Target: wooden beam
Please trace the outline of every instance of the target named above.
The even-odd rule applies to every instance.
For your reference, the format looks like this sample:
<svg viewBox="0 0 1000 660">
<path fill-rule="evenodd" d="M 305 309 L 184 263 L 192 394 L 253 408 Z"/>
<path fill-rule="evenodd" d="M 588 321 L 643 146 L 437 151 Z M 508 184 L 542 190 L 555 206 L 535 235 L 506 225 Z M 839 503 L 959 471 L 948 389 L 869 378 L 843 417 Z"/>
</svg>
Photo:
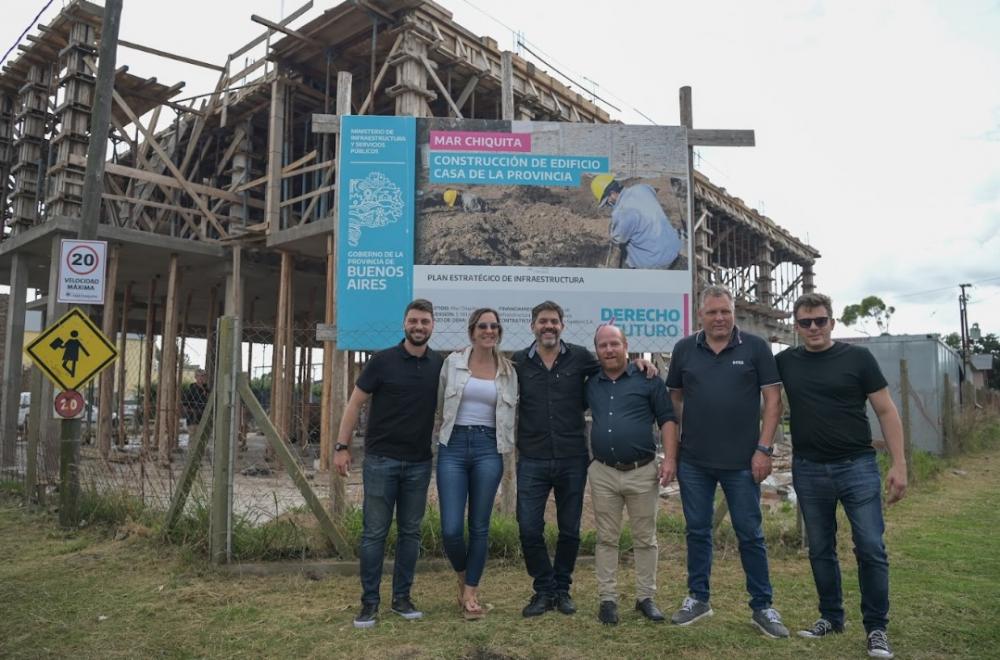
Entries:
<svg viewBox="0 0 1000 660">
<path fill-rule="evenodd" d="M 689 146 L 718 146 L 751 147 L 755 146 L 755 134 L 753 130 L 707 129 L 688 129 L 687 133 Z"/>
<path fill-rule="evenodd" d="M 228 60 L 233 60 L 245 53 L 266 40 L 275 30 L 269 29 L 228 56 Z M 310 0 L 280 21 L 279 25 L 284 26 L 288 24 L 311 9 L 313 5 L 312 0 Z"/>
<path fill-rule="evenodd" d="M 420 60 L 424 66 L 435 85 L 442 94 L 454 116 L 459 119 L 463 118 L 462 113 L 441 81 L 434 71 L 430 62 L 426 56 L 421 55 Z"/>
<path fill-rule="evenodd" d="M 318 40 L 308 36 L 296 30 L 291 29 L 279 23 L 274 22 L 255 14 L 251 15 L 251 21 L 255 22 L 271 29 L 301 40 L 305 43 L 310 45 L 320 50 L 325 49 L 325 44 Z"/>
<path fill-rule="evenodd" d="M 397 37 L 389 51 L 383 64 L 378 73 L 365 100 L 362 104 L 357 114 L 362 115 L 366 114 L 370 106 L 373 106 L 373 95 L 381 83 L 390 65 L 391 60 L 401 45 L 403 38 L 402 32 Z"/>
<path fill-rule="evenodd" d="M 132 42 L 119 39 L 117 44 L 124 47 L 170 59 L 221 72 L 225 71 L 224 67 L 191 58 L 185 57 Z"/>
<path fill-rule="evenodd" d="M 118 92 L 114 90 L 113 95 L 115 100 L 132 122 L 140 131 L 160 158 L 162 162 L 171 173 L 177 182 L 192 199 L 204 215 L 207 220 L 213 224 L 221 236 L 226 236 L 227 233 L 221 224 L 208 207 L 204 200 L 196 193 L 193 184 L 187 181 L 153 134 L 149 132 Z"/>
<path fill-rule="evenodd" d="M 119 448 L 124 448 L 127 443 L 127 430 L 124 407 L 126 386 L 126 379 L 128 368 L 127 349 L 128 319 L 132 298 L 133 282 L 128 282 L 125 289 L 120 317 L 119 351 L 118 366 L 117 370 L 118 378 L 117 388 L 118 392 L 118 424 L 116 444 Z"/>
<path fill-rule="evenodd" d="M 324 134 L 337 134 L 340 130 L 340 115 L 328 114 L 314 113 L 312 116 L 312 132 Z"/>
<path fill-rule="evenodd" d="M 97 433 L 97 444 L 102 457 L 106 458 L 110 455 L 112 426 L 112 409 L 113 387 L 115 376 L 115 368 L 121 365 L 112 364 L 99 375 L 99 381 Z M 114 337 L 115 303 L 116 290 L 121 248 L 119 244 L 111 244 L 108 262 L 108 270 L 106 276 L 105 297 L 102 313 L 102 331 L 107 338 L 112 341 Z"/>
<path fill-rule="evenodd" d="M 296 459 L 291 453 L 286 444 L 287 435 L 282 436 L 268 418 L 250 388 L 246 374 L 240 374 L 238 380 L 240 397 L 269 442 L 269 446 L 282 462 L 287 472 L 296 485 L 313 514 L 317 519 L 323 532 L 343 559 L 352 559 L 354 554 L 343 530 L 330 516 L 309 484 Z"/>
<path fill-rule="evenodd" d="M 309 192 L 281 202 L 280 207 L 283 208 L 305 200 L 314 198 L 315 197 L 335 190 L 336 186 L 334 183 L 330 185 L 327 185 Z"/>
<path fill-rule="evenodd" d="M 167 296 L 165 305 L 162 336 L 160 379 L 157 396 L 157 416 L 159 421 L 158 452 L 159 465 L 166 467 L 170 465 L 172 441 L 170 434 L 173 424 L 171 420 L 177 416 L 176 398 L 177 324 L 179 276 L 178 254 L 172 253 L 169 259 L 167 286 Z"/>
<path fill-rule="evenodd" d="M 157 286 L 157 278 L 153 277 L 150 282 L 146 311 L 146 324 L 145 328 L 142 364 L 143 378 L 142 431 L 142 447 L 143 455 L 152 450 L 149 422 L 152 416 L 151 392 L 153 347 L 155 327 L 156 307 L 155 299 Z"/>
</svg>

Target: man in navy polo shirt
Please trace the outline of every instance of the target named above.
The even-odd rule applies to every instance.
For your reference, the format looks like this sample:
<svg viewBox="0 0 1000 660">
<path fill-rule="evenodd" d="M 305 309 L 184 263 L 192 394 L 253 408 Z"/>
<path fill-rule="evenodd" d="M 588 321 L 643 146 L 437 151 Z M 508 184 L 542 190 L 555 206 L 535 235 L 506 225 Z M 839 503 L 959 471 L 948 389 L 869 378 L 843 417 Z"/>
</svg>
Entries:
<svg viewBox="0 0 1000 660">
<path fill-rule="evenodd" d="M 726 287 L 708 286 L 701 293 L 699 315 L 703 330 L 679 341 L 674 348 L 666 382 L 676 414 L 681 418 L 681 441 L 677 474 L 686 526 L 688 582 L 689 595 L 671 620 L 678 625 L 688 625 L 713 614 L 708 596 L 713 550 L 713 506 L 717 486 L 721 484 L 737 539 L 752 611 L 752 623 L 768 637 L 785 638 L 789 634 L 772 602 L 772 591 L 762 525 L 759 483 L 771 473 L 772 440 L 781 414 L 780 379 L 770 346 L 761 338 L 736 328 L 733 295 Z M 761 423 L 760 400 L 764 400 L 763 425 Z"/>
<path fill-rule="evenodd" d="M 602 370 L 587 381 L 585 390 L 593 421 L 590 436 L 593 459 L 588 472 L 597 533 L 595 557 L 599 602 L 598 618 L 604 625 L 615 625 L 619 622 L 617 576 L 623 508 L 627 508 L 634 542 L 634 559 L 636 578 L 636 610 L 652 622 L 662 622 L 665 618 L 654 602 L 658 553 L 656 526 L 660 483 L 665 485 L 674 478 L 671 465 L 676 465 L 677 427 L 670 400 L 662 379 L 646 379 L 635 365 L 628 363 L 628 343 L 624 331 L 613 325 L 601 325 L 595 335 L 595 348 Z M 654 423 L 665 454 L 673 460 L 658 470 L 656 462 L 657 443 L 653 431 Z"/>
<path fill-rule="evenodd" d="M 397 538 L 392 591 L 392 611 L 407 619 L 418 619 L 423 615 L 412 603 L 410 594 L 420 543 L 421 524 L 425 510 L 432 463 L 431 440 L 436 408 L 438 381 L 444 360 L 427 346 L 434 327 L 433 306 L 428 300 L 416 299 L 408 305 L 404 314 L 404 340 L 394 347 L 376 353 L 366 365 L 344 411 L 335 448 L 334 467 L 346 477 L 351 463 L 350 440 L 363 404 L 370 400 L 363 467 L 363 529 L 360 547 L 360 572 L 363 591 L 361 610 L 354 620 L 355 628 L 369 628 L 375 625 L 380 599 L 379 591 L 386 539 L 395 509 L 397 526 Z"/>
</svg>

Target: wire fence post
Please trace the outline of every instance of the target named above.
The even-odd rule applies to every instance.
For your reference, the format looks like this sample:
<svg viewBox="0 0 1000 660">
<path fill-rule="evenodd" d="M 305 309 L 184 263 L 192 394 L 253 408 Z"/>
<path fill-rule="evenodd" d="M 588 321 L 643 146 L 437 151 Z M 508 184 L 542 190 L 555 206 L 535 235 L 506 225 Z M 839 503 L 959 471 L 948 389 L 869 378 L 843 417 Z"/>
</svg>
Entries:
<svg viewBox="0 0 1000 660">
<path fill-rule="evenodd" d="M 907 467 L 907 478 L 909 483 L 912 483 L 914 474 L 912 456 L 911 414 L 910 407 L 910 394 L 911 388 L 908 376 L 908 364 L 906 359 L 901 359 L 899 367 L 900 371 L 900 412 L 903 434 L 903 443 L 904 455 Z"/>
<path fill-rule="evenodd" d="M 214 382 L 215 404 L 212 465 L 213 469 L 210 523 L 210 556 L 213 563 L 227 563 L 231 557 L 232 492 L 233 415 L 235 409 L 237 360 L 234 348 L 236 318 L 225 316 L 218 319 L 216 372 Z"/>
</svg>

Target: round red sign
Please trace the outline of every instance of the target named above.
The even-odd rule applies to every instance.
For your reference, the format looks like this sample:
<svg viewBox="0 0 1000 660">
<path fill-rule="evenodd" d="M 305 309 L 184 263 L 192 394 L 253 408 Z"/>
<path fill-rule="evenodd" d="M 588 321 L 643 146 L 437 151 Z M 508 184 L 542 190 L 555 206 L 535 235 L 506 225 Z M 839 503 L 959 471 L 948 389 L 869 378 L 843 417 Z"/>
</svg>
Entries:
<svg viewBox="0 0 1000 660">
<path fill-rule="evenodd" d="M 84 401 L 83 397 L 79 392 L 72 390 L 66 390 L 61 392 L 55 397 L 54 402 L 55 413 L 61 417 L 68 419 L 74 418 L 78 416 L 83 412 L 84 406 Z"/>
</svg>

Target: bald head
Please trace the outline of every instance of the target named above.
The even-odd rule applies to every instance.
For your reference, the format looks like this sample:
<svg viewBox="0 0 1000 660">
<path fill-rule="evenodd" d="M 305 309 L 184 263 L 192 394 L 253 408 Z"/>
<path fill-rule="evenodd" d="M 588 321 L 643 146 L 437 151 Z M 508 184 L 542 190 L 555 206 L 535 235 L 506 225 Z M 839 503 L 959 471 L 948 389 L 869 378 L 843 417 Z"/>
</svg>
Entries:
<svg viewBox="0 0 1000 660">
<path fill-rule="evenodd" d="M 624 371 L 627 364 L 627 356 L 628 350 L 627 339 L 622 329 L 615 325 L 605 324 L 598 327 L 594 340 L 595 351 L 603 369 L 608 376 L 616 377 Z"/>
</svg>

